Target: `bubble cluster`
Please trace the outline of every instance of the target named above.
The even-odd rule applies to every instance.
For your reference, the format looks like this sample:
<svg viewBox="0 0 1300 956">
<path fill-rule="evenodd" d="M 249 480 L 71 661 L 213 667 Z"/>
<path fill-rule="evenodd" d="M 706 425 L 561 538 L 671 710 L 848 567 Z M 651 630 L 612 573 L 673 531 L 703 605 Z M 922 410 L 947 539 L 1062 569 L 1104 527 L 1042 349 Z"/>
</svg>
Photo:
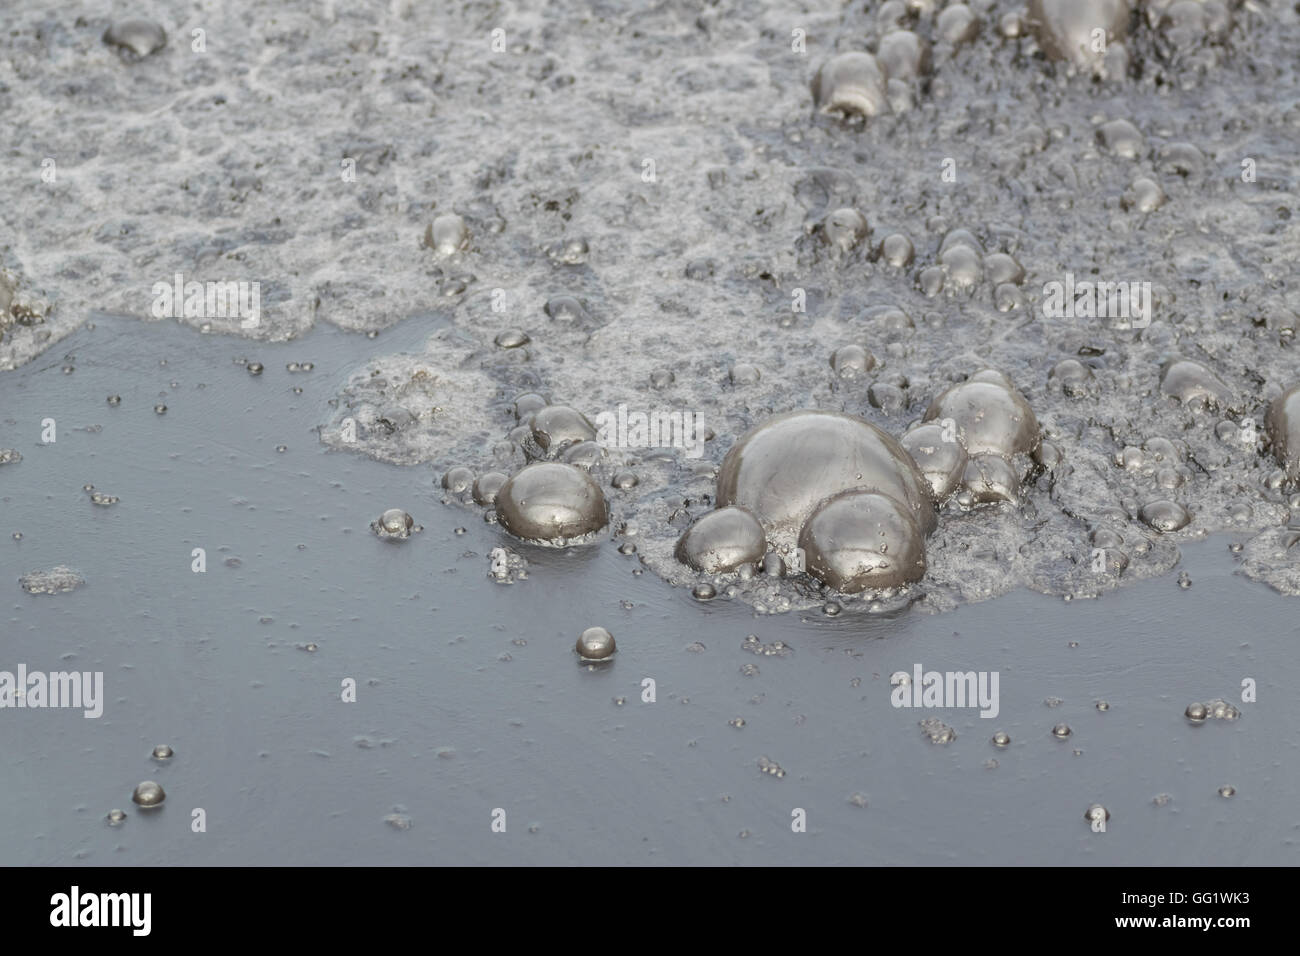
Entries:
<svg viewBox="0 0 1300 956">
<path fill-rule="evenodd" d="M 1188 705 L 1185 711 L 1185 715 L 1189 721 L 1197 724 L 1209 719 L 1233 721 L 1240 718 L 1241 712 L 1236 706 L 1220 698 L 1207 702 L 1194 702 Z"/>
<path fill-rule="evenodd" d="M 918 722 L 922 732 L 932 744 L 947 745 L 957 738 L 956 731 L 937 718 L 925 718 Z"/>
<path fill-rule="evenodd" d="M 45 571 L 34 571 L 20 577 L 19 582 L 24 591 L 33 594 L 54 594 L 71 592 L 85 583 L 85 579 L 77 572 L 65 566 L 60 565 Z"/>
</svg>

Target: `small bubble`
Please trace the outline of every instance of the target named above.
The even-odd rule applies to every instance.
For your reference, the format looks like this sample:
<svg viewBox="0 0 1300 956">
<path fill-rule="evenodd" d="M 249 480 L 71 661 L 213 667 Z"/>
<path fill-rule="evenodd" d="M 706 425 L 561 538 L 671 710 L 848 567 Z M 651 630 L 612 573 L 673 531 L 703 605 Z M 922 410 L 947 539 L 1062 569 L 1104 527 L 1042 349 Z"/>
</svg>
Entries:
<svg viewBox="0 0 1300 956">
<path fill-rule="evenodd" d="M 163 744 L 155 747 L 152 752 L 152 756 L 155 760 L 162 761 L 168 760 L 172 758 L 174 754 L 173 748 L 168 745 Z"/>
<path fill-rule="evenodd" d="M 127 815 L 122 809 L 111 809 L 106 818 L 110 826 L 121 826 L 126 820 Z"/>
<path fill-rule="evenodd" d="M 494 341 L 497 346 L 503 349 L 512 349 L 522 347 L 530 342 L 530 338 L 525 332 L 516 329 L 512 329 L 501 332 L 495 337 Z"/>
<path fill-rule="evenodd" d="M 1152 801 L 1153 804 L 1158 807 L 1164 807 L 1172 800 L 1172 796 L 1166 793 L 1162 793 L 1155 796 Z"/>
<path fill-rule="evenodd" d="M 1072 733 L 1071 727 L 1064 723 L 1059 723 L 1052 728 L 1052 734 L 1060 739 L 1068 738 Z"/>
<path fill-rule="evenodd" d="M 287 446 L 282 444 L 276 446 L 277 453 L 285 453 L 287 450 Z"/>
<path fill-rule="evenodd" d="M 728 721 L 729 726 L 739 729 L 744 727 L 746 725 L 746 721 L 739 716 Z"/>
<path fill-rule="evenodd" d="M 995 746 L 1002 747 L 1006 747 L 1010 744 L 1011 740 L 1008 734 L 1003 731 L 997 731 L 992 738 L 992 742 Z"/>
<path fill-rule="evenodd" d="M 414 519 L 402 509 L 394 508 L 385 511 L 376 521 L 371 523 L 371 530 L 381 538 L 396 538 L 403 539 L 409 537 L 414 525 Z"/>
<path fill-rule="evenodd" d="M 167 410 L 167 406 L 163 404 L 159 404 L 154 406 L 154 410 L 156 414 L 161 415 L 165 414 Z"/>
<path fill-rule="evenodd" d="M 696 600 L 703 601 L 711 600 L 716 597 L 717 591 L 712 585 L 706 583 L 702 583 L 693 588 L 692 595 Z"/>
<path fill-rule="evenodd" d="M 1103 822 L 1110 819 L 1110 813 L 1102 804 L 1092 804 L 1087 809 L 1084 816 L 1085 820 L 1092 822 Z"/>
<path fill-rule="evenodd" d="M 151 781 L 145 781 L 137 785 L 132 795 L 133 802 L 142 807 L 152 808 L 161 805 L 165 799 L 165 793 L 163 789 L 158 783 Z"/>
<path fill-rule="evenodd" d="M 1189 705 L 1185 711 L 1185 716 L 1190 720 L 1194 722 L 1202 722 L 1207 719 L 1208 713 L 1206 706 L 1202 703 L 1197 702 Z"/>
<path fill-rule="evenodd" d="M 410 817 L 401 813 L 393 813 L 384 817 L 384 822 L 395 829 L 404 831 L 410 829 L 412 825 L 412 821 Z"/>
<path fill-rule="evenodd" d="M 1064 701 L 1060 698 L 1052 696 L 1045 699 L 1044 702 L 1045 706 L 1052 708 L 1058 708 Z"/>
<path fill-rule="evenodd" d="M 621 707 L 626 704 L 626 697 L 616 697 L 612 699 L 615 705 Z"/>
<path fill-rule="evenodd" d="M 13 539 L 17 541 L 23 539 L 23 532 L 17 531 L 12 534 Z"/>
<path fill-rule="evenodd" d="M 1095 702 L 1095 706 L 1098 711 L 1105 712 L 1109 710 L 1110 706 L 1108 702 L 1104 700 L 1099 700 Z"/>
<path fill-rule="evenodd" d="M 1225 785 L 1219 788 L 1218 792 L 1220 796 L 1226 799 L 1232 797 L 1235 793 L 1235 787 L 1229 785 Z"/>
<path fill-rule="evenodd" d="M 107 403 L 111 406 L 116 406 L 120 405 L 121 401 L 121 397 L 115 394 L 107 397 Z"/>
<path fill-rule="evenodd" d="M 603 627 L 596 626 L 584 630 L 578 639 L 574 648 L 584 661 L 590 661 L 607 659 L 614 654 L 617 648 L 613 635 Z"/>
<path fill-rule="evenodd" d="M 848 802 L 855 807 L 864 808 L 868 808 L 868 800 L 866 796 L 860 792 L 855 792 L 848 798 Z"/>
</svg>

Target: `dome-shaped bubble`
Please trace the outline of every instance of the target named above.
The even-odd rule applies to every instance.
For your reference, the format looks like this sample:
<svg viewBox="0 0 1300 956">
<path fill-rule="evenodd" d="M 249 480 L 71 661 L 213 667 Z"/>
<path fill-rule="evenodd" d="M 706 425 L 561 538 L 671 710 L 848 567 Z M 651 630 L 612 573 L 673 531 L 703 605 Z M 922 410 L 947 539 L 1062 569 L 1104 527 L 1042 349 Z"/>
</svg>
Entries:
<svg viewBox="0 0 1300 956">
<path fill-rule="evenodd" d="M 799 537 L 799 545 L 804 551 L 807 571 L 837 591 L 853 593 L 867 589 L 896 587 L 920 579 L 926 569 L 924 535 L 912 516 L 898 500 L 883 494 L 866 491 L 847 491 L 829 499 L 819 506 L 804 526 Z"/>
<path fill-rule="evenodd" d="M 901 443 L 911 456 L 917 468 L 928 482 L 935 500 L 942 503 L 954 492 L 963 475 L 968 457 L 964 447 L 956 439 L 955 430 L 949 441 L 945 439 L 945 429 L 937 424 L 923 424 L 912 429 L 903 436 Z"/>
<path fill-rule="evenodd" d="M 924 417 L 925 421 L 953 419 L 969 454 L 994 454 L 1008 456 L 1018 453 L 1031 453 L 1041 441 L 1038 422 L 1030 406 L 999 372 L 990 369 L 978 373 L 965 382 L 953 386 L 934 399 Z"/>
<path fill-rule="evenodd" d="M 583 469 L 564 463 L 540 462 L 527 465 L 504 483 L 496 495 L 496 515 L 501 526 L 517 537 L 530 541 L 551 542 L 584 536 L 605 527 L 608 520 L 607 503 L 599 486 Z"/>
<path fill-rule="evenodd" d="M 875 116 L 888 111 L 886 88 L 886 76 L 875 57 L 865 52 L 845 52 L 833 56 L 823 63 L 813 80 L 812 89 L 815 107 L 822 113 L 841 113 L 847 115 Z"/>
<path fill-rule="evenodd" d="M 743 566 L 753 566 L 763 560 L 766 550 L 766 539 L 762 526 L 752 513 L 742 507 L 728 506 L 706 514 L 696 520 L 678 540 L 675 551 L 677 560 L 699 571 L 714 573 L 728 572 Z"/>
</svg>

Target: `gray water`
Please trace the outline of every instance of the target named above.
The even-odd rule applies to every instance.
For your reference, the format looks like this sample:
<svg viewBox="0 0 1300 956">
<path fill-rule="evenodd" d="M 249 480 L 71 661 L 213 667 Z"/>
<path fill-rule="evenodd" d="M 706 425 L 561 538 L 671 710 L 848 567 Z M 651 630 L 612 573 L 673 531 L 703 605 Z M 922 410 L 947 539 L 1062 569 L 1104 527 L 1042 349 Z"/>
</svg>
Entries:
<svg viewBox="0 0 1300 956">
<path fill-rule="evenodd" d="M 0 582 L 9 581 L 0 624 L 1 669 L 105 671 L 106 707 L 98 720 L 70 710 L 0 710 L 0 736 L 7 768 L 0 794 L 0 860 L 10 864 L 845 863 L 1292 864 L 1298 840 L 1294 622 L 1291 600 L 1241 575 L 1227 536 L 1185 546 L 1180 566 L 1191 587 L 1168 574 L 1091 600 L 1067 601 L 1024 590 L 941 614 L 758 614 L 738 600 L 697 601 L 618 552 L 613 540 L 571 551 L 522 547 L 528 575 L 505 585 L 491 577 L 489 555 L 507 536 L 441 497 L 434 471 L 329 451 L 315 437 L 320 408 L 365 353 L 417 349 L 442 320 L 419 316 L 373 341 L 324 326 L 296 343 L 255 345 L 99 314 L 53 353 L 0 379 L 0 442 L 24 457 L 0 468 Z M 919 662 L 927 669 L 999 671 L 1000 715 L 893 708 L 888 677 Z M 1239 703 L 1241 719 L 1192 725 L 1182 714 L 1189 702 L 1238 697 L 1244 677 L 1258 681 L 1258 703 Z M 596 623 L 613 631 L 620 647 L 611 663 L 587 670 L 572 651 L 578 632 Z M 59 564 L 78 570 L 86 584 L 65 595 L 27 595 L 16 577 Z M 367 527 L 386 507 L 405 507 L 424 529 L 403 542 L 380 541 Z M 134 786 L 150 778 L 168 792 L 162 808 L 143 812 L 129 801 Z M 949 745 L 930 744 L 917 721 L 936 715 L 957 732 Z M 741 649 L 748 635 L 793 648 L 789 656 L 758 656 Z M 1106 833 L 1093 833 L 1082 815 L 1095 802 L 1111 811 Z M 122 499 L 108 508 L 91 504 L 84 484 Z M 40 443 L 41 419 L 57 420 L 57 442 Z M 191 572 L 192 548 L 207 549 L 207 572 Z M 340 681 L 357 680 L 357 702 L 341 702 Z M 150 760 L 157 743 L 175 748 L 167 765 Z M 206 810 L 207 832 L 191 832 L 193 808 Z M 806 810 L 807 833 L 791 832 L 794 809 Z M 656 702 L 641 702 L 645 677 L 655 680 Z M 129 814 L 121 828 L 104 821 L 113 807 Z M 492 832 L 495 809 L 506 810 L 506 832 Z M 236 359 L 262 362 L 266 371 L 254 377 Z M 784 769 L 781 777 L 759 770 L 762 757 Z M 1062 721 L 1074 732 L 1062 742 L 1050 730 Z M 1012 738 L 1006 749 L 989 742 L 999 729 Z"/>
</svg>

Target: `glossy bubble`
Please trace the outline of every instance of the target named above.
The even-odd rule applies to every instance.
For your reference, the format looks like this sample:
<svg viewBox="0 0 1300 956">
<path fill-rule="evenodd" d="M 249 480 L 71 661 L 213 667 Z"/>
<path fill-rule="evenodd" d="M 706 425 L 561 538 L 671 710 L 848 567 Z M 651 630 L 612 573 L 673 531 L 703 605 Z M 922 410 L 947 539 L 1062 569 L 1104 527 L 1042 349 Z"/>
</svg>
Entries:
<svg viewBox="0 0 1300 956">
<path fill-rule="evenodd" d="M 1055 384 L 1068 398 L 1080 398 L 1085 396 L 1093 379 L 1093 374 L 1090 368 L 1076 359 L 1065 359 L 1055 365 L 1049 375 L 1049 382 Z"/>
<path fill-rule="evenodd" d="M 436 217 L 426 230 L 424 244 L 444 256 L 451 255 L 463 249 L 468 245 L 469 235 L 465 220 L 455 213 L 445 213 Z"/>
<path fill-rule="evenodd" d="M 856 209 L 846 207 L 831 212 L 822 223 L 821 230 L 825 241 L 843 252 L 851 250 L 868 236 L 869 228 L 866 218 Z"/>
<path fill-rule="evenodd" d="M 984 257 L 983 263 L 985 273 L 989 281 L 997 285 L 1021 283 L 1025 276 L 1025 270 L 1015 258 L 1005 253 L 994 253 Z"/>
<path fill-rule="evenodd" d="M 558 449 L 574 442 L 595 440 L 598 432 L 588 419 L 575 409 L 561 405 L 549 405 L 535 412 L 531 421 L 531 435 L 543 450 Z"/>
<path fill-rule="evenodd" d="M 1163 393 L 1177 398 L 1185 404 L 1214 407 L 1229 406 L 1232 402 L 1232 394 L 1227 385 L 1213 372 L 1201 363 L 1184 358 L 1167 363 L 1162 372 L 1160 386 Z"/>
<path fill-rule="evenodd" d="M 393 538 L 404 539 L 410 536 L 414 523 L 412 516 L 401 509 L 396 508 L 386 510 L 378 519 L 371 524 L 372 531 L 377 535 L 383 538 Z"/>
<path fill-rule="evenodd" d="M 112 24 L 103 35 L 103 42 L 118 49 L 127 58 L 142 59 L 162 49 L 166 44 L 167 37 L 163 28 L 154 22 L 140 19 L 133 19 Z"/>
<path fill-rule="evenodd" d="M 608 523 L 608 508 L 601 489 L 586 471 L 569 464 L 549 462 L 529 464 L 507 480 L 498 491 L 495 505 L 497 518 L 503 528 L 517 537 L 527 540 L 552 543 L 588 535 L 603 528 Z"/>
<path fill-rule="evenodd" d="M 1165 204 L 1166 198 L 1163 188 L 1155 181 L 1147 177 L 1137 177 L 1121 197 L 1121 206 L 1127 210 L 1135 210 L 1143 214 L 1153 212 Z"/>
<path fill-rule="evenodd" d="M 996 455 L 972 455 L 965 467 L 962 478 L 962 487 L 968 492 L 973 503 L 988 503 L 1002 501 L 1017 502 L 1020 497 L 1020 480 L 1016 472 L 1007 460 Z"/>
<path fill-rule="evenodd" d="M 880 493 L 864 491 L 847 491 L 831 498 L 817 508 L 804 526 L 799 536 L 799 546 L 804 550 L 807 571 L 837 591 L 850 594 L 864 590 L 896 587 L 920 579 L 926 570 L 924 535 L 910 511 L 896 499 Z"/>
<path fill-rule="evenodd" d="M 956 489 L 964 473 L 968 457 L 964 447 L 957 441 L 954 433 L 952 440 L 944 440 L 945 429 L 937 424 L 923 424 L 912 429 L 903 436 L 900 443 L 910 455 L 921 473 L 929 484 L 934 500 L 939 503 L 946 501 Z"/>
<path fill-rule="evenodd" d="M 835 113 L 872 117 L 888 111 L 886 91 L 886 78 L 875 57 L 863 52 L 845 52 L 833 56 L 822 64 L 811 84 L 815 107 L 824 114 Z"/>
<path fill-rule="evenodd" d="M 823 411 L 799 411 L 776 416 L 744 434 L 726 455 L 718 474 L 716 500 L 719 506 L 739 505 L 750 510 L 770 533 L 775 530 L 785 534 L 796 534 L 817 507 L 829 497 L 847 490 L 870 490 L 896 499 L 927 535 L 937 524 L 928 484 L 917 471 L 909 455 L 897 441 L 877 427 L 853 416 Z"/>
<path fill-rule="evenodd" d="M 831 358 L 830 363 L 832 367 L 841 378 L 852 378 L 861 376 L 876 366 L 877 361 L 874 355 L 861 345 L 849 344 L 836 349 Z"/>
<path fill-rule="evenodd" d="M 1033 411 L 1023 397 L 998 372 L 986 370 L 947 390 L 933 400 L 924 417 L 925 422 L 952 418 L 969 454 L 993 454 L 1008 457 L 1015 453 L 1032 453 L 1040 441 L 1039 425 Z"/>
<path fill-rule="evenodd" d="M 127 815 L 122 809 L 111 809 L 106 818 L 109 825 L 114 827 L 122 825 L 127 820 Z"/>
<path fill-rule="evenodd" d="M 463 466 L 454 466 L 446 471 L 441 480 L 441 486 L 454 494 L 461 494 L 471 487 L 474 480 L 474 474 L 472 470 Z"/>
<path fill-rule="evenodd" d="M 886 34 L 881 38 L 876 55 L 878 63 L 890 79 L 911 80 L 918 78 L 929 70 L 929 50 L 927 42 L 915 33 L 900 29 Z"/>
<path fill-rule="evenodd" d="M 728 506 L 706 514 L 696 520 L 677 542 L 675 553 L 677 560 L 698 571 L 713 573 L 729 572 L 744 566 L 755 566 L 763 559 L 767 546 L 766 539 L 762 526 L 752 513 L 742 507 Z"/>
<path fill-rule="evenodd" d="M 1130 13 L 1126 0 L 1029 0 L 1026 24 L 1046 54 L 1053 59 L 1066 61 L 1080 67 L 1097 68 L 1105 53 L 1094 42 L 1093 30 L 1104 30 L 1107 43 L 1122 40 L 1127 33 Z"/>
<path fill-rule="evenodd" d="M 153 759 L 160 761 L 170 760 L 174 755 L 173 748 L 168 745 L 163 744 L 155 747 L 152 752 Z"/>
<path fill-rule="evenodd" d="M 489 506 L 494 504 L 500 489 L 508 479 L 504 473 L 493 471 L 484 474 L 475 479 L 472 488 L 473 499 L 477 504 Z"/>
<path fill-rule="evenodd" d="M 881 244 L 880 251 L 880 257 L 887 265 L 900 270 L 911 264 L 915 255 L 914 245 L 909 237 L 900 233 L 894 233 L 885 237 Z"/>
<path fill-rule="evenodd" d="M 972 42 L 979 34 L 981 23 L 968 5 L 956 1 L 945 7 L 934 22 L 938 40 L 950 47 L 955 48 Z"/>
<path fill-rule="evenodd" d="M 527 333 L 518 329 L 509 329 L 501 332 L 494 338 L 494 342 L 499 348 L 506 349 L 513 349 L 520 348 L 528 344 L 531 340 Z"/>
<path fill-rule="evenodd" d="M 1002 747 L 1006 747 L 1010 745 L 1011 740 L 1008 734 L 1003 731 L 998 731 L 992 736 L 992 741 L 995 746 Z"/>
<path fill-rule="evenodd" d="M 1265 418 L 1265 426 L 1274 458 L 1285 471 L 1287 479 L 1293 482 L 1300 479 L 1300 383 L 1290 387 L 1270 403 Z"/>
<path fill-rule="evenodd" d="M 1099 126 L 1096 132 L 1097 141 L 1108 151 L 1121 158 L 1130 159 L 1137 159 L 1145 151 L 1145 141 L 1138 129 L 1127 119 L 1114 119 Z"/>
<path fill-rule="evenodd" d="M 133 802 L 142 807 L 151 808 L 161 805 L 164 801 L 166 796 L 163 789 L 158 783 L 151 781 L 144 781 L 137 785 L 133 792 L 132 797 Z"/>
<path fill-rule="evenodd" d="M 616 643 L 612 634 L 604 628 L 596 626 L 588 628 L 582 632 L 577 641 L 575 649 L 582 659 L 590 661 L 607 659 L 616 652 Z"/>
<path fill-rule="evenodd" d="M 1190 522 L 1191 516 L 1183 506 L 1175 502 L 1165 499 L 1161 499 L 1144 504 L 1139 511 L 1139 518 L 1150 527 L 1162 533 L 1168 533 L 1182 529 Z"/>
<path fill-rule="evenodd" d="M 1072 733 L 1071 729 L 1067 724 L 1059 723 L 1053 727 L 1052 732 L 1053 736 L 1062 739 L 1068 738 Z"/>
</svg>

